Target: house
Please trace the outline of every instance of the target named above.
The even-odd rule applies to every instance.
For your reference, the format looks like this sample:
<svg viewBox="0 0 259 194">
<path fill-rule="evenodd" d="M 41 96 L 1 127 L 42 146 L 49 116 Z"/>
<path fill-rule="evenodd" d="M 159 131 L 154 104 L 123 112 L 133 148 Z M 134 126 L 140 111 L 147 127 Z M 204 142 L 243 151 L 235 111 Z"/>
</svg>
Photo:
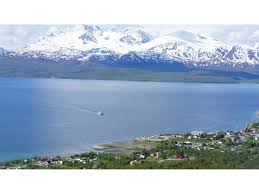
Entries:
<svg viewBox="0 0 259 194">
<path fill-rule="evenodd" d="M 145 159 L 146 157 L 147 156 L 143 153 L 142 152 L 139 156 L 140 159 Z"/>
<path fill-rule="evenodd" d="M 177 142 L 176 145 L 180 147 L 182 146 L 182 143 L 181 142 Z"/>
<path fill-rule="evenodd" d="M 203 131 L 192 131 L 191 134 L 197 136 L 201 135 L 202 133 L 203 135 Z"/>
<path fill-rule="evenodd" d="M 160 152 L 154 152 L 156 153 L 151 153 L 150 156 L 155 157 L 160 157 L 161 153 L 160 155 Z"/>
<path fill-rule="evenodd" d="M 161 153 L 160 152 L 156 152 L 156 156 L 155 154 L 156 157 L 160 157 Z"/>
<path fill-rule="evenodd" d="M 227 131 L 225 134 L 226 137 L 229 137 L 238 135 L 240 132 L 231 131 Z"/>
<path fill-rule="evenodd" d="M 89 161 L 92 162 L 93 162 L 97 161 L 97 157 L 95 156 L 91 156 L 90 158 L 89 156 Z"/>
<path fill-rule="evenodd" d="M 39 161 L 45 162 L 43 161 L 48 161 L 50 159 L 47 157 L 43 157 L 39 159 L 41 160 Z"/>
<path fill-rule="evenodd" d="M 67 158 L 66 157 L 65 162 L 74 162 L 74 160 L 70 158 Z"/>
<path fill-rule="evenodd" d="M 171 134 L 170 137 L 171 139 L 175 139 L 176 137 L 176 135 L 175 134 Z"/>
<path fill-rule="evenodd" d="M 130 161 L 130 165 L 133 166 L 138 164 L 142 164 L 143 162 L 144 161 L 132 160 L 134 161 Z"/>
<path fill-rule="evenodd" d="M 46 161 L 38 161 L 38 165 L 40 166 L 44 166 L 47 167 L 49 163 Z"/>
<path fill-rule="evenodd" d="M 230 137 L 231 135 L 230 131 L 229 133 L 228 131 L 226 134 L 226 137 Z"/>
<path fill-rule="evenodd" d="M 54 161 L 51 163 L 56 164 L 63 165 L 63 161 L 59 160 L 61 161 Z"/>
<path fill-rule="evenodd" d="M 84 157 L 80 157 L 80 160 L 87 161 L 88 159 L 88 157 L 82 156 Z"/>
<path fill-rule="evenodd" d="M 192 145 L 192 148 L 199 148 L 203 146 L 201 143 L 196 143 Z"/>
<path fill-rule="evenodd" d="M 240 138 L 240 137 L 236 135 L 231 135 L 230 137 L 231 141 L 235 142 L 241 139 Z"/>
<path fill-rule="evenodd" d="M 134 161 L 130 161 L 130 165 L 132 166 L 136 164 L 137 160 L 132 160 Z"/>
<path fill-rule="evenodd" d="M 239 137 L 241 141 L 244 141 L 246 138 L 246 136 L 242 134 L 240 134 Z"/>
<path fill-rule="evenodd" d="M 177 152 L 175 157 L 177 160 L 184 159 L 184 153 L 180 152 Z"/>
<path fill-rule="evenodd" d="M 191 147 L 192 146 L 192 142 L 186 141 L 188 142 L 183 142 L 183 145 L 187 147 Z"/>
</svg>

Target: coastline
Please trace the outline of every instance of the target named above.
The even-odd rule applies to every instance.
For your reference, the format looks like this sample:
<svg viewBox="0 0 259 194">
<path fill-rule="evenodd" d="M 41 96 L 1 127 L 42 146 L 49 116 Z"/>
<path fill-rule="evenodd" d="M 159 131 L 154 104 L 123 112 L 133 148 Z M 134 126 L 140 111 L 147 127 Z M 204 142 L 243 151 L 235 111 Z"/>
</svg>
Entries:
<svg viewBox="0 0 259 194">
<path fill-rule="evenodd" d="M 149 79 L 115 79 L 117 78 L 112 79 L 106 78 L 108 79 L 88 78 L 84 78 L 64 77 L 47 77 L 41 76 L 43 77 L 35 76 L 8 76 L 0 75 L 0 78 L 7 78 L 26 79 L 34 79 L 57 80 L 72 80 L 91 81 L 112 81 L 131 82 L 137 82 L 156 83 L 174 83 L 199 84 L 259 84 L 259 79 L 253 80 L 245 80 L 247 79 L 237 81 L 235 80 L 228 81 L 224 80 L 222 81 L 202 80 L 169 80 Z"/>
<path fill-rule="evenodd" d="M 20 159 L 17 157 L 22 156 L 27 157 L 26 155 L 34 156 L 32 155 L 40 156 L 44 156 L 45 154 L 49 156 L 55 156 L 55 150 L 57 154 L 66 155 L 71 155 L 75 153 L 81 153 L 87 151 L 83 149 L 87 148 L 87 146 L 91 147 L 92 146 L 91 144 L 99 143 L 97 144 L 112 143 L 110 142 L 101 142 L 104 140 L 113 140 L 113 138 L 111 139 L 107 138 L 99 141 L 82 141 L 78 146 L 76 142 L 73 146 L 72 141 L 68 147 L 63 147 L 61 143 L 61 147 L 60 145 L 59 149 L 54 150 L 50 149 L 44 149 L 41 153 L 41 151 L 33 153 L 30 152 L 31 149 L 24 149 L 25 151 L 21 153 L 17 152 L 17 153 L 11 150 L 9 151 L 11 152 L 5 152 L 8 154 L 2 154 L 2 159 L 14 157 L 12 158 L 17 159 L 15 158 Z M 166 128 L 160 129 L 160 127 L 158 125 L 156 132 L 153 133 L 159 133 L 162 131 L 161 130 L 166 133 L 167 132 Z M 175 129 L 187 130 L 189 129 L 180 124 L 179 127 L 176 128 L 172 128 L 172 130 Z M 145 134 L 144 135 L 149 135 L 150 131 L 149 130 L 151 129 L 147 129 Z M 118 138 L 124 137 L 122 136 L 118 136 L 116 141 L 122 141 Z M 11 82 L 11 84 L 15 84 L 18 81 L 18 82 L 21 80 L 15 80 L 17 81 Z M 7 81 L 5 81 L 4 78 L 2 82 L 5 84 L 9 82 Z M 61 80 L 57 82 L 61 82 L 65 79 L 58 79 Z M 152 83 L 150 84 L 144 84 L 145 86 L 148 85 L 153 85 Z M 155 85 L 160 86 L 160 82 Z M 22 84 L 17 86 L 22 87 L 23 87 Z M 236 86 L 237 90 L 239 89 L 239 86 Z M 8 78 L 8 80 L 11 80 L 13 78 Z M 253 87 L 257 89 L 257 86 L 253 86 Z M 206 122 L 205 118 L 203 122 L 201 123 Z M 180 84 L 180 86 L 184 85 L 184 83 L 182 84 Z M 141 133 L 136 134 L 135 132 L 135 134 L 136 136 Z M 199 87 L 199 84 L 197 84 L 197 87 Z M 245 123 L 241 122 L 239 123 L 243 123 L 242 126 Z M 138 130 L 136 127 L 134 130 Z M 142 132 L 141 135 L 143 135 L 144 134 Z M 12 128 L 15 129 L 15 126 Z M 28 81 L 26 81 L 25 86 L 27 82 Z M 190 111 L 190 115 L 191 117 L 191 113 Z M 192 130 L 192 126 L 190 126 L 191 128 Z M 46 83 L 48 83 L 47 80 Z M 52 81 L 48 82 L 51 83 L 51 82 Z M 165 127 L 167 125 L 166 123 Z M 129 128 L 131 127 L 129 126 L 128 126 Z M 195 129 L 194 126 L 193 129 Z M 169 128 L 168 132 L 170 130 Z M 26 141 L 29 142 L 29 141 L 30 140 Z M 16 78 L 19 79 L 21 78 Z M 37 82 L 39 81 L 34 81 Z M 247 86 L 242 86 L 245 87 Z M 241 104 L 243 103 L 242 101 Z M 195 124 L 190 124 L 193 125 Z M 240 126 L 239 124 L 239 126 L 238 129 Z M 212 129 L 214 128 L 209 128 Z M 92 142 L 90 143 L 87 142 Z"/>
<path fill-rule="evenodd" d="M 212 152 L 218 149 L 223 155 L 228 150 L 237 154 L 240 152 L 238 147 L 250 141 L 255 142 L 255 146 L 259 145 L 259 122 L 253 122 L 255 123 L 250 123 L 244 128 L 237 131 L 233 130 L 223 131 L 210 131 L 206 132 L 202 131 L 194 131 L 187 133 L 173 133 L 138 137 L 126 140 L 110 142 L 111 143 L 101 143 L 90 146 L 88 151 L 77 152 L 58 155 L 40 156 L 15 160 L 3 161 L 0 162 L 0 169 L 23 169 L 42 168 L 46 169 L 51 168 L 63 168 L 65 163 L 69 163 L 71 168 L 82 168 L 86 165 L 91 165 L 86 168 L 97 168 L 102 157 L 110 154 L 110 157 L 114 157 L 113 162 L 120 157 L 127 157 L 137 153 L 137 157 L 140 157 L 140 160 L 130 160 L 130 166 L 132 162 L 137 164 L 141 164 L 145 161 L 159 162 L 160 163 L 166 161 L 178 161 L 177 156 L 173 157 L 161 158 L 160 157 L 161 151 L 150 152 L 150 150 L 156 150 L 156 147 L 162 145 L 166 142 L 175 142 L 174 146 L 176 150 L 186 148 L 198 151 L 202 150 Z M 189 161 L 194 159 L 196 157 L 185 154 L 186 155 L 181 156 L 180 161 Z M 144 160 L 151 157 L 154 158 L 160 158 L 155 160 Z M 143 155 L 144 151 L 150 154 L 148 155 Z M 259 151 L 256 146 L 254 151 L 258 152 Z M 229 145 L 229 140 L 233 142 Z M 256 155 L 256 160 L 259 160 L 259 159 Z"/>
</svg>

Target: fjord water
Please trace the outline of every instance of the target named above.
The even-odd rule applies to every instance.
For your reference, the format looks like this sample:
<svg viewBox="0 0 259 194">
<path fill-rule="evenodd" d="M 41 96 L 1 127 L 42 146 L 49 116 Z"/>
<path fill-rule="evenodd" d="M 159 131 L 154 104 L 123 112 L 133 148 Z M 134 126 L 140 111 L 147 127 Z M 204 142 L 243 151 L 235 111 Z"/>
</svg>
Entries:
<svg viewBox="0 0 259 194">
<path fill-rule="evenodd" d="M 249 121 L 257 120 L 255 112 L 259 109 L 259 85 L 255 84 L 206 84 L 184 83 L 140 82 L 114 81 L 76 80 L 58 79 L 34 79 L 12 78 L 0 78 L 0 133 L 0 160 L 5 160 L 35 156 L 63 154 L 84 151 L 91 145 L 131 138 L 138 136 L 164 133 L 181 132 L 196 130 L 223 130 L 243 128 Z M 104 116 L 97 115 L 95 111 L 104 111 Z"/>
</svg>

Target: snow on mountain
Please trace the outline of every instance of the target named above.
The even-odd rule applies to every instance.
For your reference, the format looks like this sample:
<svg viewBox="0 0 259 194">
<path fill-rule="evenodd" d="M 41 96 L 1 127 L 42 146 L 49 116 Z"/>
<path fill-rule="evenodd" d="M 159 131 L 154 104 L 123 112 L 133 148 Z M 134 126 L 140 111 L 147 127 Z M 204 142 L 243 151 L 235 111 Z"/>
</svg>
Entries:
<svg viewBox="0 0 259 194">
<path fill-rule="evenodd" d="M 61 58 L 66 60 L 73 59 L 81 61 L 93 60 L 102 61 L 109 59 L 115 60 L 126 56 L 130 57 L 129 60 L 139 60 L 140 58 L 146 61 L 150 59 L 155 60 L 177 61 L 190 64 L 203 66 L 224 64 L 229 64 L 234 66 L 239 64 L 254 65 L 259 65 L 259 48 L 254 48 L 244 45 L 239 45 L 223 42 L 217 40 L 202 34 L 183 30 L 174 32 L 164 36 L 155 38 L 142 30 L 122 29 L 115 29 L 111 28 L 105 29 L 98 26 L 90 25 L 80 25 L 71 30 L 60 32 L 54 34 L 52 33 L 47 35 L 38 41 L 16 51 L 14 55 L 23 55 L 35 58 L 40 57 L 44 57 L 56 60 Z"/>
<path fill-rule="evenodd" d="M 56 52 L 63 49 L 67 49 L 70 56 L 78 55 L 78 51 L 88 51 L 92 49 L 106 50 L 108 49 L 117 53 L 121 54 L 125 54 L 132 50 L 136 50 L 136 46 L 150 41 L 153 38 L 141 30 L 136 31 L 124 30 L 114 31 L 113 29 L 109 30 L 103 30 L 97 26 L 83 25 L 73 29 L 69 31 L 63 32 L 49 36 L 44 37 L 40 40 L 32 44 L 31 44 L 20 50 L 18 52 L 22 53 L 37 52 L 42 53 L 46 53 L 46 55 L 50 55 L 50 53 Z"/>
<path fill-rule="evenodd" d="M 0 56 L 6 55 L 7 54 L 7 50 L 3 49 L 5 48 L 0 47 Z"/>
</svg>

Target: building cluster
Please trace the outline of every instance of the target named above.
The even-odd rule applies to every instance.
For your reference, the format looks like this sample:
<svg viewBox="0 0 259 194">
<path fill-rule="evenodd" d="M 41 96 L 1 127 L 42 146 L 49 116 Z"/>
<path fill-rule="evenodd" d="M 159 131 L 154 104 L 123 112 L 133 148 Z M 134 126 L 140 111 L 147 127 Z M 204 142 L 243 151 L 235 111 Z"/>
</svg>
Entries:
<svg viewBox="0 0 259 194">
<path fill-rule="evenodd" d="M 251 142 L 259 141 L 259 123 L 254 123 L 239 131 L 234 131 L 230 130 L 226 131 L 213 131 L 207 132 L 197 131 L 193 131 L 189 133 L 181 134 L 164 134 L 149 136 L 145 136 L 136 138 L 135 141 L 148 141 L 157 142 L 170 141 L 176 143 L 172 145 L 179 147 L 179 149 L 171 148 L 174 154 L 169 157 L 162 155 L 165 150 L 153 151 L 145 151 L 137 153 L 136 157 L 128 163 L 133 166 L 138 164 L 142 164 L 143 162 L 148 160 L 161 162 L 167 160 L 184 160 L 192 157 L 182 151 L 177 150 L 186 150 L 184 148 L 191 148 L 198 151 L 205 150 L 211 151 L 216 149 L 222 152 L 229 151 L 237 151 L 244 146 L 244 142 L 253 140 Z M 69 163 L 73 165 L 82 164 L 89 164 L 94 168 L 98 166 L 99 162 L 98 153 L 87 153 L 83 154 L 76 154 L 71 156 L 67 156 L 59 157 L 61 156 L 51 157 L 34 157 L 29 159 L 25 159 L 18 164 L 13 161 L 13 166 L 7 168 L 14 168 L 18 169 L 23 168 L 32 164 L 37 167 L 49 168 L 56 165 L 61 166 Z M 8 167 L 4 165 L 0 165 L 0 169 L 5 169 Z"/>
<path fill-rule="evenodd" d="M 176 146 L 180 147 L 191 148 L 198 150 L 198 151 L 203 150 L 208 150 L 208 151 L 216 149 L 216 148 L 224 152 L 228 149 L 231 151 L 236 151 L 242 147 L 241 143 L 246 141 L 251 140 L 259 141 L 259 126 L 253 127 L 254 126 L 249 126 L 243 130 L 237 131 L 230 131 L 232 130 L 224 131 L 212 131 L 208 132 L 198 131 L 193 131 L 189 133 L 183 134 L 163 134 L 151 136 L 145 136 L 134 139 L 140 141 L 150 141 L 157 142 L 169 140 L 175 140 Z M 159 151 L 155 153 L 148 154 L 140 153 L 138 156 L 139 158 L 130 162 L 130 165 L 140 164 L 149 157 L 155 157 L 159 158 L 161 154 Z M 165 159 L 168 160 L 181 160 L 189 158 L 189 156 L 182 152 L 178 152 L 173 156 Z"/>
</svg>

